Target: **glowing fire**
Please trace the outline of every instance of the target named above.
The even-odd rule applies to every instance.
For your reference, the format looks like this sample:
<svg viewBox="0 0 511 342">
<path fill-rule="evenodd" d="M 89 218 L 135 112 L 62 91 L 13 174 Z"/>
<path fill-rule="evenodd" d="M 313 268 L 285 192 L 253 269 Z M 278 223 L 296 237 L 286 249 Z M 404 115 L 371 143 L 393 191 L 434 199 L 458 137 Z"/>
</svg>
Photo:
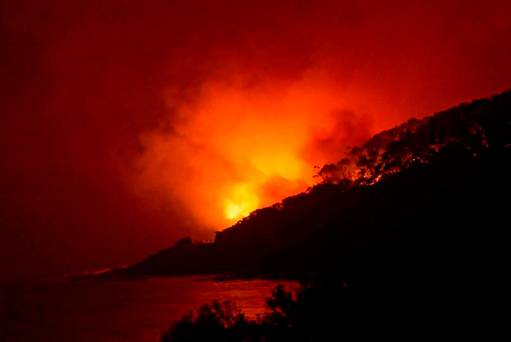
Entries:
<svg viewBox="0 0 511 342">
<path fill-rule="evenodd" d="M 237 184 L 234 188 L 230 197 L 225 200 L 225 217 L 230 220 L 234 220 L 242 218 L 247 216 L 252 211 L 258 208 L 259 202 L 259 198 L 250 187 L 249 185 L 245 184 Z"/>
</svg>

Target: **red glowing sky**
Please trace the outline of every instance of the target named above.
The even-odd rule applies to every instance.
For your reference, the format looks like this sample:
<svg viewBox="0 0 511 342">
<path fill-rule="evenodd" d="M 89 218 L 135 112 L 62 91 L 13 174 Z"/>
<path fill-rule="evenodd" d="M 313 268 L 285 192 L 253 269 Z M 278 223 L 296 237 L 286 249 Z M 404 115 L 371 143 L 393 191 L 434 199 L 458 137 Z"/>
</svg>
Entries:
<svg viewBox="0 0 511 342">
<path fill-rule="evenodd" d="M 213 230 L 227 225 L 253 209 L 310 186 L 315 164 L 337 159 L 345 148 L 410 117 L 425 115 L 471 98 L 487 96 L 511 87 L 511 4 L 507 1 L 240 1 L 114 1 L 14 0 L 1 2 L 0 45 L 0 268 L 18 276 L 36 272 L 47 274 L 133 262 L 187 234 L 207 239 Z"/>
</svg>

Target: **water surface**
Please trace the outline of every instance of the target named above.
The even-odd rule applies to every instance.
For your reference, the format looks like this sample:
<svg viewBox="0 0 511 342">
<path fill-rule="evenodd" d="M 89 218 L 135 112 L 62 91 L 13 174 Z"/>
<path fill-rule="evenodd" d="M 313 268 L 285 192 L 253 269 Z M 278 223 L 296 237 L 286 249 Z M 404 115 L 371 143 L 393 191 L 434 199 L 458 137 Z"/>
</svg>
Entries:
<svg viewBox="0 0 511 342">
<path fill-rule="evenodd" d="M 157 341 L 164 330 L 190 310 L 214 299 L 235 301 L 246 314 L 252 318 L 266 310 L 265 300 L 270 294 L 272 289 L 279 283 L 292 287 L 292 282 L 268 280 L 244 280 L 216 281 L 212 278 L 198 277 L 180 277 L 176 278 L 151 278 L 136 280 L 102 280 L 92 279 L 76 281 L 66 281 L 24 289 L 12 289 L 2 292 L 0 299 L 0 341 L 93 341 L 97 342 L 116 341 Z"/>
</svg>

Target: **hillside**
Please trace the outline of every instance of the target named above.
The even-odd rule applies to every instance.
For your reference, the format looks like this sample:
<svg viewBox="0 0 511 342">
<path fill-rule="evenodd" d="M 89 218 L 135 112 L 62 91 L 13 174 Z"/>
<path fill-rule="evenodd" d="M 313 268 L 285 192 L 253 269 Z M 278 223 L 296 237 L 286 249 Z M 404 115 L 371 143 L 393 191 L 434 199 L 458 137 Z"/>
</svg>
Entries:
<svg viewBox="0 0 511 342">
<path fill-rule="evenodd" d="M 194 243 L 188 238 L 181 239 L 173 247 L 161 251 L 126 269 L 116 270 L 113 274 L 136 275 L 168 275 L 230 273 L 240 275 L 300 275 L 321 273 L 356 274 L 397 274 L 414 270 L 423 277 L 432 272 L 445 275 L 460 272 L 490 272 L 493 267 L 500 268 L 506 254 L 509 204 L 511 164 L 511 90 L 491 98 L 460 105 L 420 120 L 412 119 L 399 126 L 376 135 L 362 145 L 351 149 L 341 161 L 323 166 L 318 172 L 319 184 L 301 194 L 287 198 L 273 206 L 257 210 L 231 227 L 217 233 L 214 243 Z"/>
</svg>

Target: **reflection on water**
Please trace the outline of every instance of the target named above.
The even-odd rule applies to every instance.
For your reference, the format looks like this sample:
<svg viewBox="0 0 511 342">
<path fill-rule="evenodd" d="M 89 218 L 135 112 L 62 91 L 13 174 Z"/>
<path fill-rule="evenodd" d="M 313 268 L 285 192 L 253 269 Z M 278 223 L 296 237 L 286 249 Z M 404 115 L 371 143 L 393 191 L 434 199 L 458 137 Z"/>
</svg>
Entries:
<svg viewBox="0 0 511 342">
<path fill-rule="evenodd" d="M 270 294 L 272 288 L 279 282 L 292 287 L 292 282 L 264 280 L 236 280 L 221 282 L 215 281 L 211 278 L 197 277 L 182 277 L 180 278 L 153 278 L 138 280 L 86 280 L 54 284 L 27 290 L 10 290 L 1 294 L 0 301 L 0 341 L 158 341 L 162 331 L 188 311 L 214 299 L 235 301 L 250 318 L 265 311 L 265 300 Z"/>
</svg>

